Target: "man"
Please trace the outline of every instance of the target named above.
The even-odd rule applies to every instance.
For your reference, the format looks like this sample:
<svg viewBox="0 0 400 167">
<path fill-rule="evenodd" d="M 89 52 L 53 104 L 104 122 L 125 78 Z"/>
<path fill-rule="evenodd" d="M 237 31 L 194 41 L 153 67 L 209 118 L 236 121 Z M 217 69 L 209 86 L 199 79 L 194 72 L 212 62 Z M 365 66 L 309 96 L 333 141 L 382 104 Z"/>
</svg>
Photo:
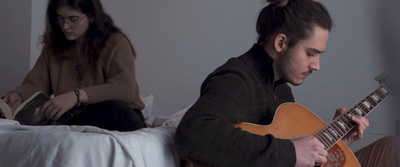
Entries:
<svg viewBox="0 0 400 167">
<path fill-rule="evenodd" d="M 201 95 L 198 100 L 187 112 L 180 123 L 176 132 L 175 141 L 178 151 L 183 158 L 197 164 L 217 166 L 307 166 L 321 165 L 327 161 L 327 152 L 321 142 L 313 136 L 303 137 L 292 139 L 283 139 L 277 138 L 270 134 L 263 136 L 246 132 L 239 128 L 234 128 L 233 123 L 248 122 L 256 124 L 267 124 L 271 123 L 277 108 L 282 103 L 295 101 L 288 83 L 299 86 L 312 72 L 320 69 L 319 59 L 321 54 L 325 51 L 329 33 L 333 24 L 329 14 L 325 7 L 319 3 L 311 0 L 278 0 L 278 2 L 273 1 L 261 11 L 257 21 L 258 42 L 247 52 L 237 58 L 233 58 L 210 74 L 203 83 L 201 89 Z M 342 139 L 347 145 L 363 137 L 363 132 L 369 124 L 367 119 L 360 116 L 353 116 L 352 120 L 356 123 L 356 128 Z M 337 113 L 343 113 L 345 108 L 337 109 Z"/>
</svg>

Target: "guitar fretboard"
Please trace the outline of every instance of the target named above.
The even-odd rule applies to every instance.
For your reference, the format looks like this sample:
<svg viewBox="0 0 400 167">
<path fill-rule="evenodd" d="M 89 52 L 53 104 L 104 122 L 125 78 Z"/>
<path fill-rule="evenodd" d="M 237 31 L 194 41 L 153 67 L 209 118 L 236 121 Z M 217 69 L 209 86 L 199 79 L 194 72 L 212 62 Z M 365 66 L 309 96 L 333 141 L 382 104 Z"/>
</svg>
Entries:
<svg viewBox="0 0 400 167">
<path fill-rule="evenodd" d="M 365 117 L 367 115 L 378 105 L 390 94 L 390 90 L 382 83 L 378 88 L 365 97 L 360 101 L 350 108 L 345 112 L 337 117 L 325 127 L 319 131 L 315 135 L 324 145 L 326 150 L 328 150 L 342 138 L 351 130 L 357 125 L 351 119 L 353 115 L 360 115 Z"/>
</svg>

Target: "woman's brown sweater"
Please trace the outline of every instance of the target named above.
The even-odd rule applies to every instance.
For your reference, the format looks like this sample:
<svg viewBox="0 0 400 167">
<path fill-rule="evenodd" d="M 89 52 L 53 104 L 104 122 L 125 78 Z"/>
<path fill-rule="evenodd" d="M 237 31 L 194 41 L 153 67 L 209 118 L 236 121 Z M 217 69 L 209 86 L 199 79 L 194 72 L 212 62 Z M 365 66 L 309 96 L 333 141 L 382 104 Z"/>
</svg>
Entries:
<svg viewBox="0 0 400 167">
<path fill-rule="evenodd" d="M 135 57 L 130 44 L 126 37 L 119 33 L 113 33 L 107 40 L 99 55 L 98 61 L 94 63 L 88 63 L 88 59 L 82 54 L 77 54 L 77 48 L 72 48 L 64 53 L 71 58 L 65 59 L 61 59 L 57 56 L 48 54 L 43 51 L 32 70 L 28 74 L 21 85 L 14 90 L 8 93 L 16 92 L 20 94 L 23 100 L 27 99 L 37 91 L 41 91 L 49 95 L 53 94 L 56 96 L 74 90 L 75 88 L 84 89 L 88 96 L 88 100 L 87 104 L 92 104 L 108 100 L 121 100 L 127 102 L 131 108 L 141 110 L 145 107 L 140 98 L 139 86 L 136 79 L 135 70 Z M 80 74 L 76 66 L 81 64 L 81 80 L 78 79 Z"/>
</svg>

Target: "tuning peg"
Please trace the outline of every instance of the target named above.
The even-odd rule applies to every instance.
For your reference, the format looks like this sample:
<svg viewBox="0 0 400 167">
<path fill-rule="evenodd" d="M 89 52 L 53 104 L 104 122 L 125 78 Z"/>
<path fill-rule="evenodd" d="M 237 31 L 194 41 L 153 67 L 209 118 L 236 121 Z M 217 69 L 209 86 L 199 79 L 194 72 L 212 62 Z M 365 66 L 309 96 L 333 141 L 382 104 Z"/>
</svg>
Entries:
<svg viewBox="0 0 400 167">
<path fill-rule="evenodd" d="M 384 73 L 382 73 L 379 75 L 375 77 L 376 82 L 377 81 L 381 84 L 387 83 L 386 82 L 388 78 L 387 74 L 383 72 Z"/>
</svg>

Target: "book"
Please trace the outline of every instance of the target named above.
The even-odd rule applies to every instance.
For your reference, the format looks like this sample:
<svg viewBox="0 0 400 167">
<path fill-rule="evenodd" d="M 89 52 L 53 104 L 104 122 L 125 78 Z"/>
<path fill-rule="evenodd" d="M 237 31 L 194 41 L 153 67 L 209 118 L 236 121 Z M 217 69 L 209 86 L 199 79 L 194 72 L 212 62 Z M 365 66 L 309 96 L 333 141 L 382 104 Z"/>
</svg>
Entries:
<svg viewBox="0 0 400 167">
<path fill-rule="evenodd" d="M 19 106 L 14 110 L 9 106 L 2 100 L 0 100 L 0 113 L 5 119 L 9 119 L 18 121 L 21 125 L 57 125 L 65 123 L 68 120 L 73 116 L 71 113 L 67 112 L 61 116 L 58 120 L 54 120 L 48 119 L 47 118 L 41 111 L 43 104 L 47 102 L 50 98 L 50 97 L 45 94 L 44 93 L 39 91 L 34 94 L 26 100 Z"/>
</svg>

